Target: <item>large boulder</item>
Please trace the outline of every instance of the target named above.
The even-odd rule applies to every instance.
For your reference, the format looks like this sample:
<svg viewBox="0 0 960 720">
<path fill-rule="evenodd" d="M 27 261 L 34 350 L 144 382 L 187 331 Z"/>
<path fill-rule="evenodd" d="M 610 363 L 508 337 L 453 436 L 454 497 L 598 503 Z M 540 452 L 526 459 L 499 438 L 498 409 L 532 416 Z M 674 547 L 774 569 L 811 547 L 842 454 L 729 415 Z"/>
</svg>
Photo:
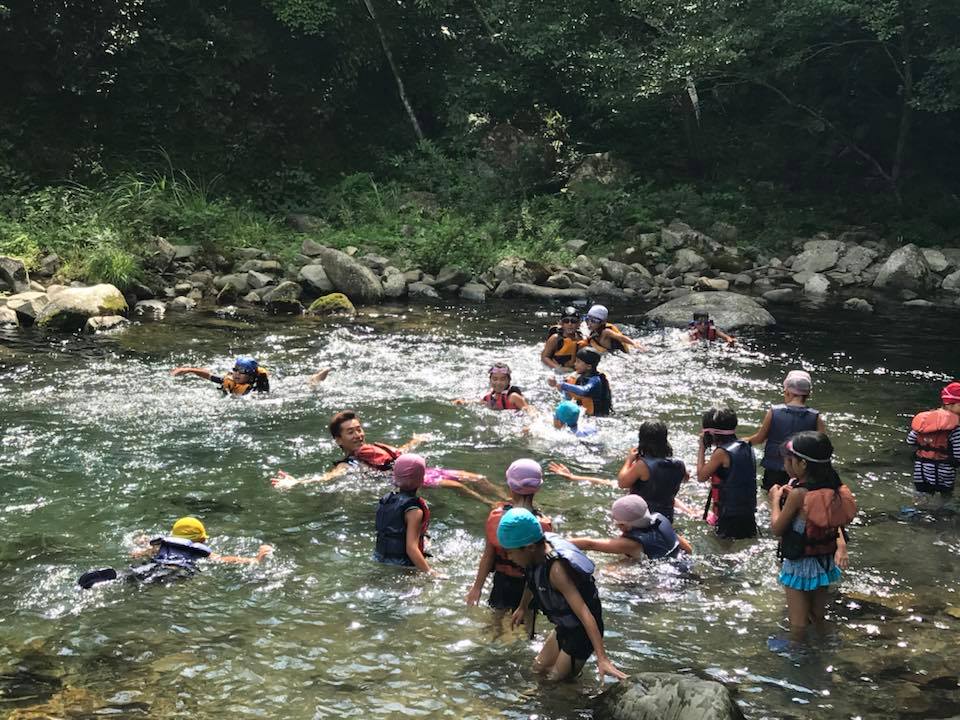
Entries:
<svg viewBox="0 0 960 720">
<path fill-rule="evenodd" d="M 6 307 L 16 313 L 19 325 L 25 327 L 32 326 L 35 322 L 36 318 L 49 301 L 49 296 L 45 293 L 31 290 L 26 292 L 19 293 L 6 298 Z"/>
<path fill-rule="evenodd" d="M 345 253 L 331 248 L 318 248 L 317 255 L 331 283 L 336 290 L 346 295 L 355 303 L 364 304 L 371 304 L 381 302 L 384 296 L 382 284 L 372 270 Z"/>
<path fill-rule="evenodd" d="M 676 252 L 673 265 L 674 270 L 678 273 L 685 273 L 690 272 L 697 273 L 707 269 L 708 265 L 705 259 L 694 251 L 688 248 L 681 248 Z"/>
<path fill-rule="evenodd" d="M 794 258 L 792 268 L 794 272 L 801 272 L 820 273 L 837 265 L 844 245 L 837 240 L 810 240 L 805 243 L 803 251 Z"/>
<path fill-rule="evenodd" d="M 322 265 L 310 264 L 302 267 L 298 274 L 298 278 L 303 285 L 309 290 L 319 295 L 329 293 L 333 291 L 334 287 L 327 275 Z"/>
<path fill-rule="evenodd" d="M 486 286 L 476 283 L 468 282 L 460 288 L 459 294 L 462 299 L 472 302 L 483 303 L 486 299 Z"/>
<path fill-rule="evenodd" d="M 491 270 L 494 278 L 499 282 L 505 282 L 512 283 L 516 282 L 525 283 L 533 283 L 536 279 L 536 274 L 532 268 L 523 259 L 511 256 L 501 259 Z"/>
<path fill-rule="evenodd" d="M 695 311 L 707 311 L 719 327 L 732 330 L 740 327 L 757 326 L 763 327 L 774 325 L 776 321 L 771 314 L 750 297 L 730 292 L 695 292 L 669 301 L 647 312 L 645 316 L 669 326 L 686 327 Z"/>
<path fill-rule="evenodd" d="M 727 688 L 719 682 L 703 680 L 694 676 L 671 673 L 642 672 L 618 683 L 599 696 L 594 717 L 598 720 L 743 720 L 743 715 Z"/>
<path fill-rule="evenodd" d="M 4 256 L 0 256 L 0 280 L 15 293 L 23 293 L 31 290 L 29 277 L 24 264 L 20 260 L 13 258 Z"/>
<path fill-rule="evenodd" d="M 356 312 L 355 308 L 347 296 L 341 293 L 332 293 L 316 299 L 308 308 L 308 313 L 321 316 L 336 315 L 348 315 L 353 316 Z"/>
<path fill-rule="evenodd" d="M 397 299 L 403 297 L 407 291 L 407 279 L 405 274 L 397 272 L 385 276 L 383 280 L 384 297 L 391 299 Z"/>
<path fill-rule="evenodd" d="M 620 286 L 624 286 L 624 280 L 627 274 L 632 272 L 632 268 L 627 264 L 613 260 L 607 259 L 601 259 L 599 263 L 601 270 L 603 279 L 610 281 Z"/>
<path fill-rule="evenodd" d="M 960 269 L 946 276 L 943 281 L 942 285 L 942 289 L 949 292 L 960 293 Z"/>
<path fill-rule="evenodd" d="M 933 248 L 925 248 L 921 250 L 931 270 L 936 273 L 944 273 L 950 266 L 950 262 L 941 250 Z"/>
<path fill-rule="evenodd" d="M 898 288 L 916 290 L 926 288 L 931 282 L 931 272 L 928 264 L 921 250 L 915 244 L 909 244 L 895 250 L 881 267 L 873 285 L 877 288 Z"/>
<path fill-rule="evenodd" d="M 302 289 L 300 285 L 291 281 L 284 281 L 270 290 L 261 297 L 269 310 L 276 313 L 297 314 L 302 313 L 303 308 L 299 300 L 302 293 Z"/>
<path fill-rule="evenodd" d="M 820 273 L 814 273 L 804 282 L 804 294 L 812 298 L 821 299 L 828 294 L 830 287 L 830 281 L 826 276 Z"/>
<path fill-rule="evenodd" d="M 123 295 L 115 286 L 108 284 L 100 284 L 88 287 L 68 288 L 54 295 L 37 316 L 36 322 L 39 326 L 65 330 L 78 330 L 83 328 L 88 318 L 93 317 L 127 313 L 128 307 Z"/>
<path fill-rule="evenodd" d="M 468 282 L 472 277 L 470 273 L 463 269 L 455 266 L 445 266 L 437 273 L 436 280 L 436 284 L 442 287 L 453 285 L 459 286 Z"/>
</svg>

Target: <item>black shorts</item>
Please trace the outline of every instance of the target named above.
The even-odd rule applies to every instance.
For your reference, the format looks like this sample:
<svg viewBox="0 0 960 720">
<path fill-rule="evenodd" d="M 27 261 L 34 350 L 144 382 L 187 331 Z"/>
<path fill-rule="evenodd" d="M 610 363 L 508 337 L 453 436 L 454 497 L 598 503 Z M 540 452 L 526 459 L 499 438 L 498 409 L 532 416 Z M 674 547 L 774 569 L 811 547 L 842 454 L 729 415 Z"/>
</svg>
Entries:
<svg viewBox="0 0 960 720">
<path fill-rule="evenodd" d="M 491 608 L 509 610 L 515 610 L 519 605 L 526 586 L 524 577 L 513 577 L 501 572 L 494 572 L 492 589 L 487 603 Z"/>
<path fill-rule="evenodd" d="M 777 470 L 768 468 L 764 468 L 764 472 L 761 485 L 764 492 L 768 492 L 774 485 L 787 485 L 790 479 L 788 473 L 782 470 Z"/>
<path fill-rule="evenodd" d="M 738 516 L 722 517 L 717 520 L 716 533 L 719 537 L 726 539 L 736 539 L 753 538 L 757 536 L 757 528 L 755 515 L 749 515 L 747 516 Z"/>
<path fill-rule="evenodd" d="M 556 626 L 557 639 L 560 650 L 569 655 L 573 660 L 582 662 L 587 660 L 594 652 L 592 644 L 583 626 L 578 624 L 575 628 L 569 628 L 562 626 Z M 602 619 L 594 616 L 602 638 L 604 630 Z M 574 671 L 579 670 L 575 664 Z"/>
</svg>

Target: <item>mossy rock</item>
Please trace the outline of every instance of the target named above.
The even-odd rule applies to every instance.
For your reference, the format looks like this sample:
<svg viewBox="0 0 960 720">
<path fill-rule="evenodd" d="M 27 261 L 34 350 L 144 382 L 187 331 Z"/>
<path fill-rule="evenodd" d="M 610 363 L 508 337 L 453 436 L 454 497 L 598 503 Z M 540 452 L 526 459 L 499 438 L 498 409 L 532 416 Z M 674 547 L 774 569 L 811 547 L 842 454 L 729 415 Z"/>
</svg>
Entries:
<svg viewBox="0 0 960 720">
<path fill-rule="evenodd" d="M 342 293 L 330 293 L 319 298 L 312 303 L 307 311 L 311 314 L 321 316 L 342 314 L 353 315 L 357 312 L 354 306 L 347 296 Z"/>
<path fill-rule="evenodd" d="M 36 325 L 62 330 L 77 330 L 83 328 L 89 318 L 98 316 L 126 314 L 128 307 L 123 295 L 115 286 L 108 284 L 101 284 L 90 287 L 68 288 L 57 293 L 48 304 L 43 307 L 36 317 Z"/>
</svg>

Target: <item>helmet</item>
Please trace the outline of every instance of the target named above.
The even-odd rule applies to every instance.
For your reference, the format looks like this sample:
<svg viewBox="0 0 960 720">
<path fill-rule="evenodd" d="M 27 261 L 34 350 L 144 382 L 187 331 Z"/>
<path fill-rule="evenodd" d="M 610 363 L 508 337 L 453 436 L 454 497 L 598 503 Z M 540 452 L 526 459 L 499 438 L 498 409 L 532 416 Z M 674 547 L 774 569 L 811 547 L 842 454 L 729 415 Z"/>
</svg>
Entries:
<svg viewBox="0 0 960 720">
<path fill-rule="evenodd" d="M 258 371 L 259 365 L 256 359 L 248 357 L 238 357 L 234 365 L 234 371 L 236 371 L 248 374 L 254 374 Z"/>
<path fill-rule="evenodd" d="M 599 363 L 601 359 L 600 353 L 591 347 L 583 347 L 576 353 L 576 358 L 595 368 Z"/>
</svg>

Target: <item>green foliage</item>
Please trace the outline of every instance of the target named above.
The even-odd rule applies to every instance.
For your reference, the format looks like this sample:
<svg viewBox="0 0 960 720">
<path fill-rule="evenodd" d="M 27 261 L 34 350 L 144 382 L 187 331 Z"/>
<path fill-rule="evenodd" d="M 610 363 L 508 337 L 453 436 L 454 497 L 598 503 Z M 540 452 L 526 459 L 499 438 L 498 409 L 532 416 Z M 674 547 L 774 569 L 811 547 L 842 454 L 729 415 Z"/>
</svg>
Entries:
<svg viewBox="0 0 960 720">
<path fill-rule="evenodd" d="M 87 281 L 95 283 L 110 283 L 123 290 L 142 277 L 142 268 L 139 258 L 126 250 L 107 244 L 93 247 L 83 261 L 83 272 Z"/>
</svg>

